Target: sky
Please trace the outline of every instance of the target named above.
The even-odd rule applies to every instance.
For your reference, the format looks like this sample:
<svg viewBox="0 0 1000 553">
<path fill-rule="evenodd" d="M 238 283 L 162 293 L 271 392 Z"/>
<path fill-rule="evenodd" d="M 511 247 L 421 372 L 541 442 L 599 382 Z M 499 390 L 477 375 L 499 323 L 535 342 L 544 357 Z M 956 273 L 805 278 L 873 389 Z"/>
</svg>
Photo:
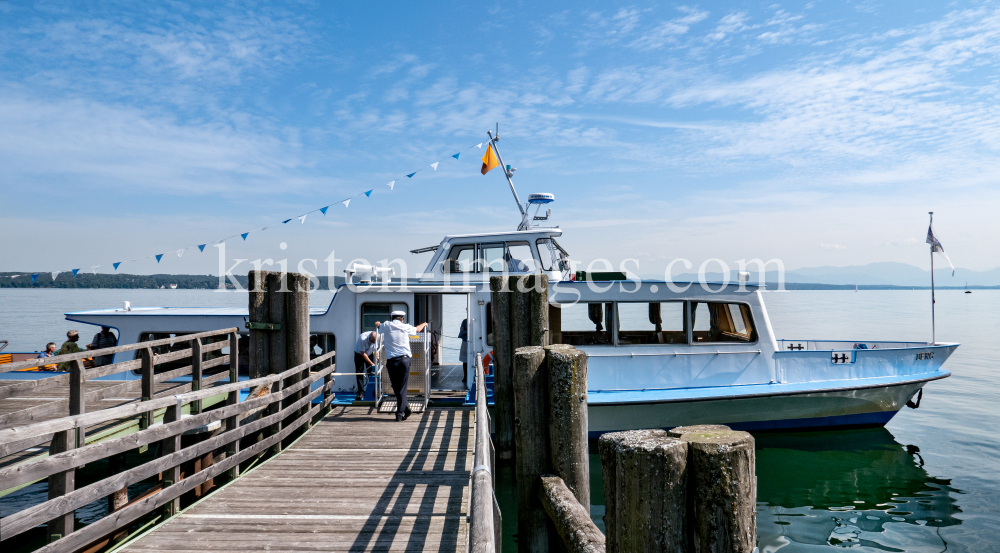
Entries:
<svg viewBox="0 0 1000 553">
<path fill-rule="evenodd" d="M 292 269 L 303 259 L 404 259 L 418 272 L 429 259 L 407 250 L 439 243 L 445 234 L 515 230 L 520 217 L 500 170 L 481 176 L 478 144 L 499 122 L 501 150 L 522 199 L 532 192 L 555 193 L 552 222 L 565 231 L 560 241 L 582 268 L 595 259 L 636 259 L 640 274 L 661 274 L 671 260 L 779 259 L 789 268 L 895 261 L 928 268 L 927 211 L 935 211 L 935 232 L 957 266 L 983 271 L 1000 265 L 996 215 L 1000 203 L 999 2 L 893 2 L 693 3 L 383 2 L 97 3 L 0 0 L 0 271 L 87 271 L 141 273 L 219 273 L 218 240 L 226 237 L 226 259 L 288 259 Z M 333 207 L 287 224 L 281 221 L 329 205 Z"/>
</svg>

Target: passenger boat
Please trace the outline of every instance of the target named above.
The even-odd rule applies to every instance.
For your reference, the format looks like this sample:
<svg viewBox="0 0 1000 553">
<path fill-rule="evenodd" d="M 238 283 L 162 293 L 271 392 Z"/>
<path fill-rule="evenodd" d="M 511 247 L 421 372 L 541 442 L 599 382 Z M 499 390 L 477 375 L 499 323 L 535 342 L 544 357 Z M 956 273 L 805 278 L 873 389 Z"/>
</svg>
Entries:
<svg viewBox="0 0 1000 553">
<path fill-rule="evenodd" d="M 540 209 L 554 199 L 551 194 L 533 194 L 523 206 L 518 198 L 507 166 L 506 176 L 522 217 L 517 231 L 447 236 L 436 246 L 412 251 L 433 256 L 416 280 L 392 279 L 381 269 L 357 265 L 346 270 L 350 282 L 339 287 L 328 307 L 311 309 L 310 327 L 317 353 L 344 348 L 349 359 L 356 337 L 396 310 L 406 311 L 409 323 L 429 322 L 431 336 L 443 336 L 443 296 L 463 296 L 468 312 L 468 358 L 492 351 L 490 275 L 542 273 L 550 279 L 550 342 L 574 345 L 588 354 L 588 405 L 591 438 L 609 431 L 714 423 L 750 430 L 883 426 L 905 405 L 917 406 L 924 384 L 951 375 L 942 365 L 960 344 L 913 341 L 778 339 L 773 332 L 761 291 L 742 274 L 737 282 L 715 284 L 644 281 L 617 275 L 578 274 L 572 271 L 569 255 L 558 243 L 562 230 L 537 226 L 551 214 L 538 215 Z M 119 345 L 226 327 L 243 327 L 249 311 L 241 308 L 137 307 L 66 313 L 67 320 L 112 327 L 120 333 Z M 354 376 L 336 380 L 340 393 L 354 397 Z M 444 352 L 441 340 L 432 340 L 431 358 L 440 365 Z M 349 361 L 338 372 L 355 372 Z"/>
</svg>

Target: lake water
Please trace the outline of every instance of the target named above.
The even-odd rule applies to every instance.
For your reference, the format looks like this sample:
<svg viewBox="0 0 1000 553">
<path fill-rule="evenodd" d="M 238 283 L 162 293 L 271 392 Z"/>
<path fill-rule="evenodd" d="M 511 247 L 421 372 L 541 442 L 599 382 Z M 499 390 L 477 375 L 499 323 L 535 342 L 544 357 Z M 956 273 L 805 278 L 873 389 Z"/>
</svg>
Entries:
<svg viewBox="0 0 1000 553">
<path fill-rule="evenodd" d="M 945 365 L 954 376 L 928 384 L 919 410 L 904 409 L 883 429 L 830 432 L 757 434 L 758 536 L 761 551 L 786 553 L 842 547 L 863 551 L 1000 551 L 1000 436 L 996 427 L 1000 393 L 997 358 L 991 353 L 1000 325 L 1000 291 L 975 291 L 972 295 L 950 290 L 937 293 L 937 340 L 963 343 Z M 794 291 L 764 294 L 773 327 L 779 339 L 930 340 L 929 291 Z M 92 333 L 82 325 L 63 320 L 65 311 L 119 307 L 124 299 L 134 306 L 246 306 L 246 293 L 189 290 L 33 290 L 7 289 L 0 292 L 0 340 L 9 340 L 12 351 L 38 350 L 48 341 L 63 342 L 66 330 L 77 328 L 87 340 Z M 446 305 L 445 335 L 454 336 L 465 312 L 463 302 Z M 593 501 L 603 503 L 598 462 L 592 462 Z M 505 550 L 511 551 L 513 514 L 505 512 Z M 329 304 L 331 293 L 315 293 L 311 302 L 315 307 Z M 447 362 L 458 356 L 447 341 Z M 601 505 L 596 505 L 592 511 L 599 520 Z M 512 490 L 497 490 L 504 497 Z"/>
</svg>

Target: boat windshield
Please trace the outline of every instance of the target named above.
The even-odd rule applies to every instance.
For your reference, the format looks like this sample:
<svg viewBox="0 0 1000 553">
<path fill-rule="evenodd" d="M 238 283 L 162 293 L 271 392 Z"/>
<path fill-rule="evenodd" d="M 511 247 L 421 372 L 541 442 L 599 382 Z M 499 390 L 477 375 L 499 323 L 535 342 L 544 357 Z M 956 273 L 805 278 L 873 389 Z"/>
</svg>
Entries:
<svg viewBox="0 0 1000 553">
<path fill-rule="evenodd" d="M 542 270 L 547 271 L 557 271 L 562 269 L 560 264 L 561 258 L 559 249 L 551 238 L 539 238 L 536 242 Z"/>
</svg>

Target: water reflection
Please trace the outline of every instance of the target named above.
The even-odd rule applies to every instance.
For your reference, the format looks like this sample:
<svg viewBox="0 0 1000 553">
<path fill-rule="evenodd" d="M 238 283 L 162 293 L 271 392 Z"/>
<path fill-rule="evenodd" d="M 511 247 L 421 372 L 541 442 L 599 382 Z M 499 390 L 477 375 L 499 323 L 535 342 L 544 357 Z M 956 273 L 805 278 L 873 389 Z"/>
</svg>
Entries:
<svg viewBox="0 0 1000 553">
<path fill-rule="evenodd" d="M 858 546 L 887 551 L 942 550 L 948 546 L 940 531 L 941 527 L 962 524 L 955 514 L 962 512 L 957 503 L 958 490 L 952 487 L 950 480 L 930 476 L 924 469 L 918 447 L 899 444 L 888 430 L 880 428 L 829 432 L 757 434 L 758 538 L 761 551 L 794 551 L 817 545 Z"/>
</svg>

